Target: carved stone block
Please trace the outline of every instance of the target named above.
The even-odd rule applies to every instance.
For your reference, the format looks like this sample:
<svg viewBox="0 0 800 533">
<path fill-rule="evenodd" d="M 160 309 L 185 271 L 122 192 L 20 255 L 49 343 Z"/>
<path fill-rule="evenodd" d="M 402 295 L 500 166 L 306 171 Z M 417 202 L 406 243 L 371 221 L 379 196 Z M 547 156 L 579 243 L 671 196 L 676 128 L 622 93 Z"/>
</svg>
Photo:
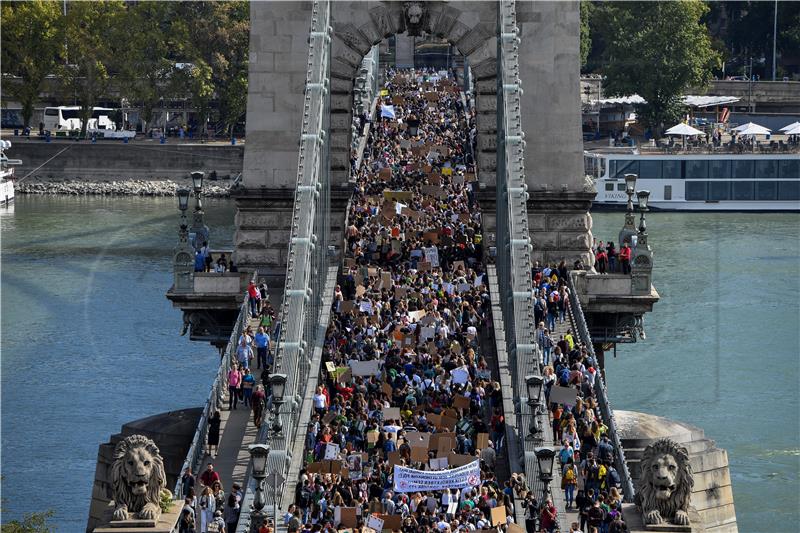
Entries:
<svg viewBox="0 0 800 533">
<path fill-rule="evenodd" d="M 335 112 L 331 109 L 330 118 L 330 129 L 347 129 L 351 125 L 352 121 L 352 117 L 351 113 L 347 112 Z"/>
<path fill-rule="evenodd" d="M 446 36 L 450 43 L 457 43 L 470 31 L 469 27 L 460 21 L 456 21 L 448 32 Z M 464 53 L 459 47 L 459 50 L 463 55 Z"/>
<path fill-rule="evenodd" d="M 558 232 L 546 232 L 537 232 L 530 235 L 533 245 L 534 251 L 541 250 L 552 250 L 557 248 L 558 244 Z"/>
<path fill-rule="evenodd" d="M 559 232 L 558 244 L 560 249 L 589 250 L 591 247 L 591 234 L 587 232 L 575 233 L 577 232 L 563 232 Z"/>
<path fill-rule="evenodd" d="M 360 52 L 362 57 L 368 53 L 371 48 L 373 43 L 357 28 L 352 23 L 348 22 L 343 24 L 339 23 L 334 23 L 334 32 L 335 36 L 343 41 L 347 46 L 356 51 Z"/>
<path fill-rule="evenodd" d="M 542 231 L 547 229 L 547 215 L 543 214 L 530 214 L 529 212 L 528 217 L 529 231 Z"/>
<path fill-rule="evenodd" d="M 587 213 L 583 213 L 579 214 L 547 214 L 547 228 L 550 230 L 587 230 L 591 229 L 591 216 Z"/>
<path fill-rule="evenodd" d="M 432 26 L 432 34 L 439 36 L 449 36 L 452 29 L 456 23 L 461 13 L 460 11 L 445 4 L 442 8 Z"/>
<path fill-rule="evenodd" d="M 353 95 L 350 93 L 340 93 L 336 94 L 330 94 L 330 109 L 333 110 L 348 112 L 352 107 L 353 101 Z M 344 127 L 349 128 L 349 124 Z"/>
<path fill-rule="evenodd" d="M 477 149 L 480 151 L 496 151 L 497 147 L 497 136 L 489 134 L 485 134 L 481 135 L 477 135 Z"/>
<path fill-rule="evenodd" d="M 352 66 L 353 68 L 358 69 L 363 59 L 364 55 L 353 49 L 346 43 L 342 41 L 339 34 L 334 34 L 332 50 L 332 58 L 335 58 L 340 61 Z"/>
</svg>

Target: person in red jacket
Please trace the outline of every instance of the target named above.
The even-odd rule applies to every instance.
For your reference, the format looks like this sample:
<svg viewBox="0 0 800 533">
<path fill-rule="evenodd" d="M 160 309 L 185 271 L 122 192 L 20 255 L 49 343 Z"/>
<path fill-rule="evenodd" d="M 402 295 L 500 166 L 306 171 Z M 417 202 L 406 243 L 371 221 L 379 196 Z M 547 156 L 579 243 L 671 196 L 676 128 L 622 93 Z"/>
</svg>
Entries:
<svg viewBox="0 0 800 533">
<path fill-rule="evenodd" d="M 619 252 L 619 256 L 622 268 L 622 274 L 630 274 L 631 270 L 630 264 L 631 256 L 631 249 L 626 241 L 624 242 L 622 247 Z"/>
<path fill-rule="evenodd" d="M 553 533 L 557 525 L 557 520 L 558 512 L 551 499 L 548 499 L 541 511 L 540 520 L 541 529 L 549 533 Z"/>
</svg>

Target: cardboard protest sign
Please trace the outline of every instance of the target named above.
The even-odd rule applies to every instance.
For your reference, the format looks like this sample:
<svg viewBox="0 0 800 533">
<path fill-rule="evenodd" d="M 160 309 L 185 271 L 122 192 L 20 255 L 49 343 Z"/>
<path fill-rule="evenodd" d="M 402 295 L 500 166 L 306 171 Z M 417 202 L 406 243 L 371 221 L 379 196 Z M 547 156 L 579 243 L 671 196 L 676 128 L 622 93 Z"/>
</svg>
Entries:
<svg viewBox="0 0 800 533">
<path fill-rule="evenodd" d="M 353 258 L 345 258 L 344 261 L 344 266 L 347 268 L 351 268 L 356 266 L 356 260 Z"/>
<path fill-rule="evenodd" d="M 453 172 L 452 168 L 448 167 L 444 167 L 441 172 L 442 174 L 443 175 L 448 176 L 452 176 Z"/>
<path fill-rule="evenodd" d="M 471 182 L 476 181 L 476 175 L 473 173 L 465 173 L 465 179 L 467 182 Z"/>
<path fill-rule="evenodd" d="M 367 291 L 365 287 L 362 285 L 358 285 L 356 288 L 356 296 L 359 297 L 363 296 Z"/>
<path fill-rule="evenodd" d="M 382 272 L 381 274 L 381 278 L 380 285 L 381 289 L 387 289 L 391 288 L 393 283 L 390 272 Z"/>
<path fill-rule="evenodd" d="M 379 178 L 384 181 L 391 179 L 392 175 L 392 171 L 390 167 L 385 167 L 379 171 Z"/>
<path fill-rule="evenodd" d="M 441 415 L 433 413 L 426 415 L 426 417 L 429 423 L 437 427 L 441 427 Z M 436 437 L 436 435 L 433 436 Z M 433 439 L 432 442 L 434 442 Z"/>
<path fill-rule="evenodd" d="M 324 455 L 325 460 L 335 460 L 339 457 L 340 448 L 338 444 L 332 443 L 327 443 L 325 451 L 325 457 Z"/>
<path fill-rule="evenodd" d="M 387 460 L 390 465 L 400 464 L 402 460 L 402 455 L 400 451 L 392 451 L 394 452 L 389 452 L 387 456 Z"/>
<path fill-rule="evenodd" d="M 392 99 L 392 104 L 395 105 L 403 105 L 405 100 L 404 99 L 402 96 L 393 96 Z"/>
<path fill-rule="evenodd" d="M 478 433 L 476 441 L 476 445 L 477 449 L 482 450 L 488 447 L 489 437 L 489 433 Z"/>
<path fill-rule="evenodd" d="M 431 433 L 423 432 L 407 432 L 405 436 L 407 441 L 411 447 L 422 447 L 428 449 L 431 436 Z"/>
<path fill-rule="evenodd" d="M 417 270 L 424 272 L 431 271 L 431 265 L 429 262 L 421 261 L 417 263 Z"/>
<path fill-rule="evenodd" d="M 450 466 L 454 466 L 456 467 L 465 465 L 477 460 L 476 456 L 467 455 L 463 454 L 449 453 L 447 457 Z"/>
<path fill-rule="evenodd" d="M 324 462 L 311 462 L 306 467 L 306 471 L 309 473 L 327 473 L 327 468 L 329 468 L 328 464 Z"/>
<path fill-rule="evenodd" d="M 400 299 L 408 297 L 407 296 L 408 289 L 404 287 L 395 286 L 394 291 L 394 295 L 396 299 Z"/>
<path fill-rule="evenodd" d="M 401 418 L 400 412 L 400 408 L 394 407 L 386 408 L 382 408 L 383 418 L 384 422 L 390 420 L 400 420 Z"/>
<path fill-rule="evenodd" d="M 456 444 L 457 439 L 455 433 L 451 432 L 445 433 L 439 433 L 438 437 L 435 441 L 435 445 L 438 452 L 439 457 L 446 455 L 452 451 Z M 452 462 L 449 464 L 453 464 Z"/>
<path fill-rule="evenodd" d="M 429 241 L 435 244 L 438 244 L 440 235 L 438 231 L 427 231 L 423 233 L 422 240 L 427 243 Z"/>
<path fill-rule="evenodd" d="M 384 520 L 376 515 L 372 514 L 374 515 L 370 515 L 367 521 L 367 527 L 372 529 L 379 533 L 383 531 L 384 524 Z"/>
<path fill-rule="evenodd" d="M 426 316 L 426 311 L 422 310 L 418 310 L 420 311 L 413 311 L 408 313 L 409 320 L 413 321 L 412 322 L 421 320 L 422 318 Z"/>
<path fill-rule="evenodd" d="M 450 372 L 454 384 L 465 384 L 469 379 L 469 373 L 466 367 L 460 367 L 452 370 Z"/>
<path fill-rule="evenodd" d="M 340 307 L 339 311 L 342 313 L 349 313 L 354 311 L 356 306 L 355 301 L 350 300 L 352 301 L 342 301 L 341 300 L 339 308 Z"/>
<path fill-rule="evenodd" d="M 326 371 L 329 373 L 334 373 L 336 372 L 336 368 L 332 361 L 326 361 L 325 365 L 326 367 Z"/>
<path fill-rule="evenodd" d="M 423 463 L 428 461 L 428 451 L 427 447 L 423 448 L 419 447 L 411 447 L 411 461 L 414 462 L 423 462 Z"/>
<path fill-rule="evenodd" d="M 453 271 L 455 272 L 459 270 L 466 271 L 466 267 L 464 261 L 460 260 L 453 262 L 452 267 Z"/>
<path fill-rule="evenodd" d="M 374 444 L 378 441 L 379 437 L 379 432 L 377 431 L 368 431 L 366 434 L 366 439 L 368 443 Z"/>
<path fill-rule="evenodd" d="M 501 505 L 490 509 L 491 515 L 491 521 L 494 526 L 506 524 L 506 509 L 504 505 Z"/>
<path fill-rule="evenodd" d="M 357 527 L 358 520 L 357 519 L 357 507 L 340 507 L 340 517 L 341 521 L 340 524 L 345 527 L 349 527 L 353 528 Z"/>
<path fill-rule="evenodd" d="M 551 404 L 554 403 L 563 404 L 569 406 L 573 406 L 576 404 L 577 394 L 577 390 L 569 387 L 565 387 L 554 385 L 551 389 L 549 400 Z"/>
<path fill-rule="evenodd" d="M 458 417 L 442 416 L 442 421 L 441 423 L 442 427 L 446 428 L 450 430 L 454 430 L 456 425 L 458 421 Z"/>
<path fill-rule="evenodd" d="M 433 458 L 429 459 L 429 465 L 431 470 L 440 470 L 448 468 L 449 464 L 448 457 L 439 457 L 437 458 Z"/>
<path fill-rule="evenodd" d="M 470 399 L 462 395 L 456 395 L 453 399 L 453 403 L 454 407 L 461 409 L 468 409 L 470 406 Z"/>
<path fill-rule="evenodd" d="M 420 341 L 425 342 L 435 337 L 435 328 L 426 326 L 421 329 L 420 334 Z"/>
<path fill-rule="evenodd" d="M 391 531 L 400 530 L 402 527 L 402 516 L 398 514 L 396 515 L 380 514 L 380 518 L 384 520 L 383 529 L 384 531 L 391 530 Z"/>
<path fill-rule="evenodd" d="M 386 394 L 387 396 L 391 397 L 393 393 L 393 389 L 391 385 L 385 382 L 381 384 L 382 392 Z"/>
<path fill-rule="evenodd" d="M 323 416 L 322 421 L 325 424 L 330 424 L 336 417 L 336 413 L 331 411 L 329 411 Z"/>
<path fill-rule="evenodd" d="M 404 191 L 400 190 L 396 191 L 388 190 L 383 190 L 384 200 L 389 200 L 398 201 L 407 204 L 412 200 L 413 196 L 413 191 Z"/>
<path fill-rule="evenodd" d="M 380 360 L 361 361 L 355 360 L 349 360 L 348 364 L 354 376 L 371 376 L 380 374 Z"/>
</svg>

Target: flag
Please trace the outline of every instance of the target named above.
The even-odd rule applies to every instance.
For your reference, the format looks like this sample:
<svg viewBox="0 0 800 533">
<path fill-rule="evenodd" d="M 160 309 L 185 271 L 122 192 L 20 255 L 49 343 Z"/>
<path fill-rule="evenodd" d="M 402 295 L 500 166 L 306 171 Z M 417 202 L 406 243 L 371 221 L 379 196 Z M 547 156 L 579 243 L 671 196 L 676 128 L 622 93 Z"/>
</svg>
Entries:
<svg viewBox="0 0 800 533">
<path fill-rule="evenodd" d="M 385 118 L 394 119 L 395 119 L 395 115 L 394 106 L 392 105 L 383 105 L 382 103 L 381 108 L 381 117 Z"/>
</svg>

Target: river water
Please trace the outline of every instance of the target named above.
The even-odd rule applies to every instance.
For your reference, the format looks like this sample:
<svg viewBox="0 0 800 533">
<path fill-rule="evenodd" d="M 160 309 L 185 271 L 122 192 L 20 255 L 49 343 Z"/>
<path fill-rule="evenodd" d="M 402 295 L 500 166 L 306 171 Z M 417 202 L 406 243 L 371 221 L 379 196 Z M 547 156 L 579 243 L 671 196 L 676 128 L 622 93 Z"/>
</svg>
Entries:
<svg viewBox="0 0 800 533">
<path fill-rule="evenodd" d="M 203 404 L 218 360 L 215 348 L 180 337 L 181 316 L 163 296 L 171 282 L 171 251 L 176 241 L 178 217 L 174 199 L 126 198 L 20 197 L 12 211 L 0 211 L 2 240 L 2 487 L 4 520 L 47 509 L 56 511 L 52 523 L 59 532 L 83 531 L 87 518 L 98 446 L 127 421 L 166 411 Z M 648 216 L 650 242 L 655 251 L 654 280 L 662 298 L 646 321 L 647 341 L 618 348 L 618 359 L 606 358 L 613 407 L 648 412 L 699 425 L 729 453 L 740 532 L 789 531 L 798 523 L 800 454 L 800 372 L 800 216 L 791 214 L 652 214 Z M 233 203 L 223 200 L 207 202 L 206 210 L 214 247 L 230 246 L 233 233 Z M 594 214 L 596 238 L 615 240 L 624 215 L 617 213 Z"/>
</svg>

